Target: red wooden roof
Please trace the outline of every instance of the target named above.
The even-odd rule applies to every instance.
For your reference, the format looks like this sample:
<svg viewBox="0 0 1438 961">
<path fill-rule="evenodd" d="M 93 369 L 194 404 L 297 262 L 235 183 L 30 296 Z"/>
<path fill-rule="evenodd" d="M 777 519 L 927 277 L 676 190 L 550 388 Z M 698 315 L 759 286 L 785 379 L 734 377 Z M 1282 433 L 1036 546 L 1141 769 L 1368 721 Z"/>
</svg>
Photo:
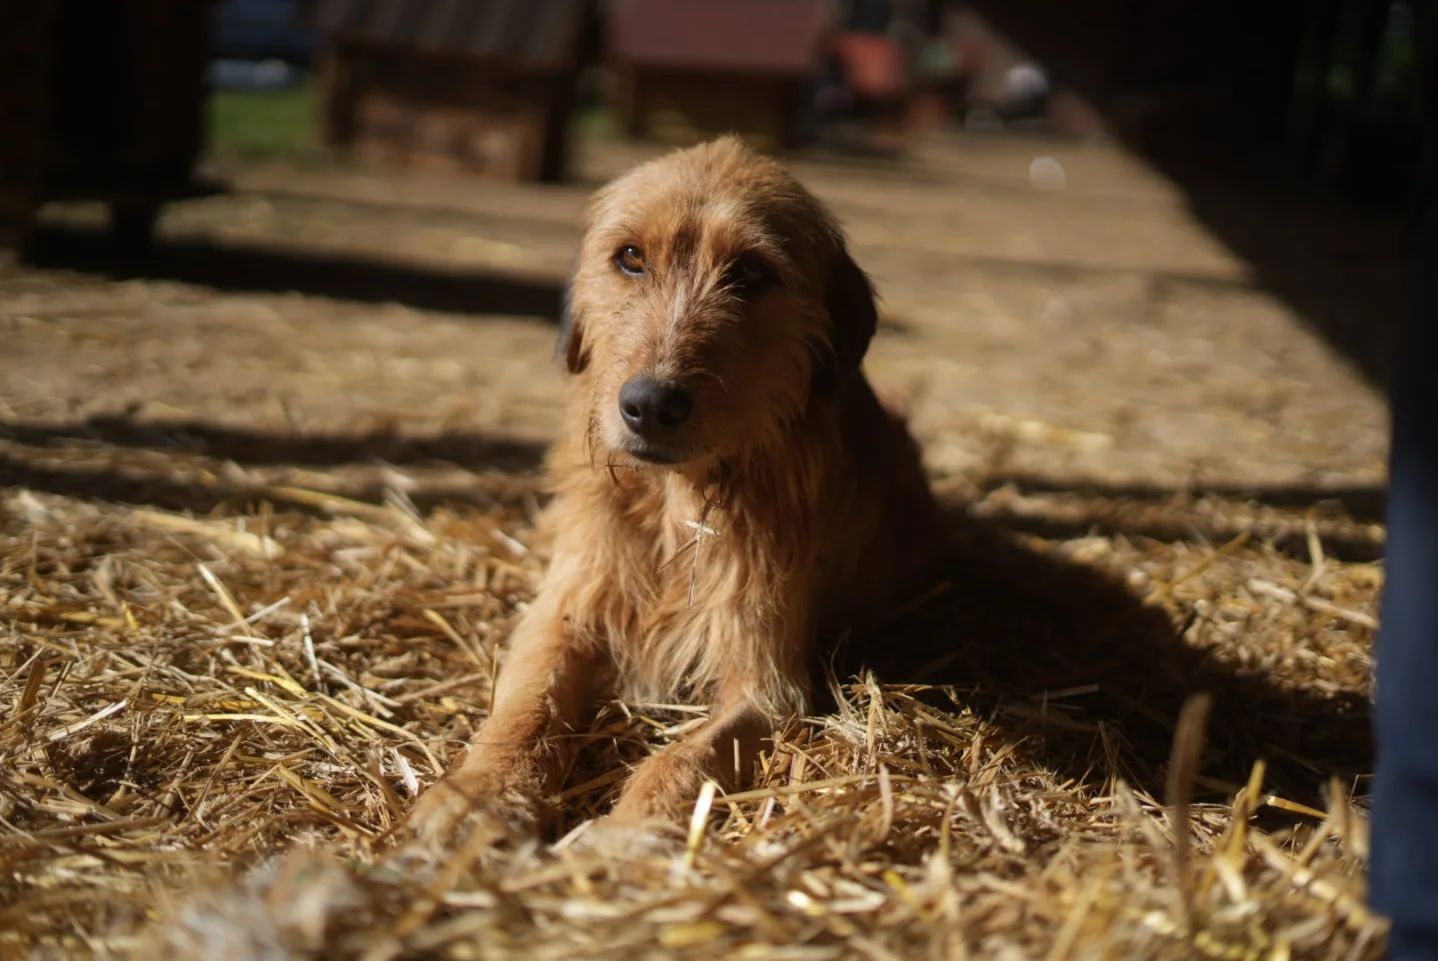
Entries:
<svg viewBox="0 0 1438 961">
<path fill-rule="evenodd" d="M 642 66 L 712 72 L 793 76 L 810 75 L 816 68 L 825 32 L 830 24 L 830 4 L 824 0 L 609 0 L 608 22 L 611 51 L 619 61 Z"/>
<path fill-rule="evenodd" d="M 501 61 L 541 68 L 559 68 L 571 62 L 577 53 L 579 36 L 591 5 L 590 0 L 317 0 L 313 21 L 321 31 L 346 39 L 392 44 L 432 52 L 458 54 L 485 60 Z"/>
</svg>

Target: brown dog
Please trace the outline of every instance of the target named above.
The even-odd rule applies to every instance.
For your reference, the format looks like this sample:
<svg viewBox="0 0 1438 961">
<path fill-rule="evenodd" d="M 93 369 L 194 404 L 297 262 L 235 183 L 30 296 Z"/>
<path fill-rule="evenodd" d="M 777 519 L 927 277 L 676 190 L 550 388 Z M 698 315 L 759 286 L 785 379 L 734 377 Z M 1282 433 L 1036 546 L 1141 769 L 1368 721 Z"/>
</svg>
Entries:
<svg viewBox="0 0 1438 961">
<path fill-rule="evenodd" d="M 820 642 L 875 621 L 922 576 L 931 557 L 937 523 L 916 447 L 901 422 L 884 411 L 858 366 L 877 325 L 871 286 L 846 251 L 841 231 L 820 203 L 779 166 L 727 138 L 646 163 L 597 193 L 573 282 L 560 351 L 573 377 L 569 411 L 549 464 L 555 496 L 543 518 L 554 551 L 537 596 L 516 629 L 488 718 L 466 759 L 420 799 L 414 818 L 424 833 L 444 832 L 470 809 L 514 825 L 534 818 L 563 766 L 565 739 L 603 692 L 650 700 L 692 699 L 713 706 L 706 724 L 642 762 L 624 788 L 613 819 L 672 818 L 691 805 L 706 778 L 731 785 L 779 720 L 806 709 Z"/>
</svg>

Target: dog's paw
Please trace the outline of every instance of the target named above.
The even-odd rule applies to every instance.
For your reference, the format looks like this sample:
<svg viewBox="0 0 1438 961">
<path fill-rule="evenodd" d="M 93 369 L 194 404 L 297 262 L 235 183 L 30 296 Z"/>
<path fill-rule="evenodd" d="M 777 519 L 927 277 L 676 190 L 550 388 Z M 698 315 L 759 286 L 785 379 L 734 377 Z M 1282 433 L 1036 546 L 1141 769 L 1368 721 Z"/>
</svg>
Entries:
<svg viewBox="0 0 1438 961">
<path fill-rule="evenodd" d="M 713 750 L 707 746 L 679 742 L 670 745 L 643 761 L 630 777 L 607 819 L 619 824 L 639 825 L 664 823 L 686 825 L 713 764 Z"/>
<path fill-rule="evenodd" d="M 485 840 L 494 844 L 532 839 L 539 835 L 545 818 L 544 806 L 540 800 L 513 786 L 481 778 L 469 778 L 457 772 L 436 782 L 420 796 L 405 822 L 409 833 L 428 846 L 454 848 L 464 839 Z"/>
<path fill-rule="evenodd" d="M 659 818 L 635 821 L 616 820 L 611 814 L 592 820 L 557 846 L 563 847 L 582 857 L 586 856 L 608 861 L 617 859 L 628 860 L 635 858 L 673 856 L 684 849 L 684 832 L 679 825 L 670 820 Z"/>
</svg>

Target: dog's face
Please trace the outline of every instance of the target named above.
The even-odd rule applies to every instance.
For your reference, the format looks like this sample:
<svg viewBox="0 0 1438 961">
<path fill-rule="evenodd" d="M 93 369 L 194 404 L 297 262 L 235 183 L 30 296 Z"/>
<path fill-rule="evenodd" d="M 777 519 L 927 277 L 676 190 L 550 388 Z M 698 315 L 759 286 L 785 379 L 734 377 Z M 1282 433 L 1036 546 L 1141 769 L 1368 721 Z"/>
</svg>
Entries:
<svg viewBox="0 0 1438 961">
<path fill-rule="evenodd" d="M 876 326 L 875 309 L 868 282 L 846 253 L 840 231 L 822 206 L 781 167 L 727 138 L 649 162 L 604 188 L 596 196 L 571 287 L 560 351 L 590 403 L 590 442 L 598 461 L 698 468 L 778 445 L 816 397 L 834 392 L 855 372 Z"/>
</svg>

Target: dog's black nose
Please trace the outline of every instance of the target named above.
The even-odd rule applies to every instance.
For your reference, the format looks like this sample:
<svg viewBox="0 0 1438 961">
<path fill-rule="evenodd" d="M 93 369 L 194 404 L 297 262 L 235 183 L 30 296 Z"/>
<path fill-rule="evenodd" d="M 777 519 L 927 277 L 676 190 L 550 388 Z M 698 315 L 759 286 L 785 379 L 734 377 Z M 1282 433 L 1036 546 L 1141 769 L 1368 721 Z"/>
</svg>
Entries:
<svg viewBox="0 0 1438 961">
<path fill-rule="evenodd" d="M 626 382 L 619 392 L 619 408 L 624 421 L 636 434 L 646 438 L 656 437 L 677 427 L 687 420 L 693 410 L 694 398 L 690 390 L 681 384 L 641 375 Z"/>
</svg>

